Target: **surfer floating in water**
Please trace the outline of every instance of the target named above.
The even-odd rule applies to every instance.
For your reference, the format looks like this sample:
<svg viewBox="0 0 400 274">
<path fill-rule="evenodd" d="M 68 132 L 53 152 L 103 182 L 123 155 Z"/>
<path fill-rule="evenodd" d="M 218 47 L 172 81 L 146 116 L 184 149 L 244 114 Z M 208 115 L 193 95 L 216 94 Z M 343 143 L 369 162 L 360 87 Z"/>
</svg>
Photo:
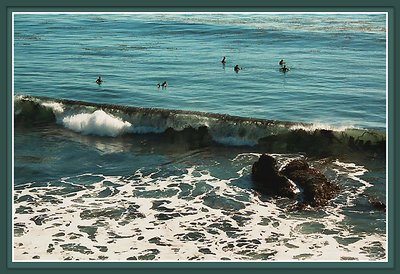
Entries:
<svg viewBox="0 0 400 274">
<path fill-rule="evenodd" d="M 166 88 L 168 85 L 167 81 L 165 81 L 161 84 L 159 83 L 157 84 L 157 88 L 163 87 L 161 88 Z"/>
<path fill-rule="evenodd" d="M 280 71 L 284 73 L 288 72 L 290 70 L 287 66 L 286 68 L 286 65 L 282 65 L 284 66 L 280 68 Z"/>
<path fill-rule="evenodd" d="M 226 63 L 226 57 L 224 56 L 221 62 L 224 66 Z"/>
<path fill-rule="evenodd" d="M 285 64 L 285 62 L 282 58 L 279 62 L 280 67 L 281 66 Z"/>
<path fill-rule="evenodd" d="M 239 70 L 243 69 L 241 68 L 237 65 L 235 65 L 234 70 L 237 74 L 239 71 Z"/>
<path fill-rule="evenodd" d="M 96 82 L 99 86 L 103 81 L 101 78 L 101 77 L 100 75 L 96 81 Z"/>
</svg>

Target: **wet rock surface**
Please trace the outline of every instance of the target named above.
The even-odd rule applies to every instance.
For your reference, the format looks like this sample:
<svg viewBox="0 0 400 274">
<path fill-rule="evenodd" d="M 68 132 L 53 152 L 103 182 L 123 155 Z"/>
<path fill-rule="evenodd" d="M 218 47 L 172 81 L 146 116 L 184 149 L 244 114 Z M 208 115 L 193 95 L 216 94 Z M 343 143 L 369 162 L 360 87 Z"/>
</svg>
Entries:
<svg viewBox="0 0 400 274">
<path fill-rule="evenodd" d="M 272 156 L 264 154 L 253 164 L 252 171 L 252 177 L 254 184 L 256 190 L 263 194 L 280 196 L 282 197 L 295 198 L 296 196 L 293 185 L 289 180 L 293 181 L 302 192 L 299 198 L 301 199 L 296 208 L 299 209 L 303 209 L 308 206 L 315 207 L 319 207 L 327 205 L 330 200 L 335 197 L 340 188 L 336 184 L 332 183 L 319 171 L 310 167 L 308 163 L 304 160 L 294 160 L 283 167 L 281 171 L 278 171 L 277 162 Z"/>
<path fill-rule="evenodd" d="M 252 178 L 256 190 L 264 194 L 271 195 L 275 195 L 284 197 L 295 198 L 295 193 L 293 187 L 289 180 L 278 171 L 276 159 L 271 156 L 264 154 L 260 156 L 257 162 L 254 163 L 252 167 Z"/>
<path fill-rule="evenodd" d="M 302 199 L 302 203 L 314 207 L 326 206 L 331 199 L 335 197 L 339 190 L 339 187 L 335 184 L 331 182 L 319 171 L 313 168 L 309 167 L 308 163 L 304 160 L 293 160 L 287 165 L 282 169 L 282 173 L 288 178 L 295 182 L 303 191 Z"/>
</svg>

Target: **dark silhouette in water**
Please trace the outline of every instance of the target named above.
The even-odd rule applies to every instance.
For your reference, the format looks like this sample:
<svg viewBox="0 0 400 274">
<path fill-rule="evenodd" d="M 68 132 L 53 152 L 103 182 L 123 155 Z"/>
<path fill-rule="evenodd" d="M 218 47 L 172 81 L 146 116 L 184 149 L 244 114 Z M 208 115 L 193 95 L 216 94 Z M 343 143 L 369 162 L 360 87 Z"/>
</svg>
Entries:
<svg viewBox="0 0 400 274">
<path fill-rule="evenodd" d="M 254 183 L 255 189 L 261 193 L 268 195 L 275 195 L 283 197 L 294 198 L 295 194 L 294 187 L 284 175 L 278 170 L 277 163 L 276 159 L 269 155 L 262 154 L 257 161 L 253 164 L 252 169 L 252 179 Z"/>
<path fill-rule="evenodd" d="M 237 65 L 235 65 L 234 70 L 237 74 L 239 71 L 239 70 L 243 69 L 241 68 Z"/>
<path fill-rule="evenodd" d="M 386 204 L 385 204 L 377 199 L 378 198 L 373 197 L 369 197 L 368 202 L 377 210 L 382 211 L 386 211 Z"/>
<path fill-rule="evenodd" d="M 165 81 L 161 84 L 159 83 L 157 84 L 157 88 L 158 88 L 162 87 L 163 89 L 167 87 L 168 85 L 167 81 Z"/>
<path fill-rule="evenodd" d="M 280 67 L 281 66 L 285 64 L 285 62 L 282 58 L 279 62 Z"/>
<path fill-rule="evenodd" d="M 96 82 L 99 86 L 103 81 L 101 78 L 101 77 L 100 75 L 96 81 Z"/>
<path fill-rule="evenodd" d="M 221 61 L 223 69 L 225 70 L 226 62 L 226 58 L 225 55 Z"/>
<path fill-rule="evenodd" d="M 289 70 L 288 66 L 287 68 L 286 65 L 282 65 L 284 66 L 280 68 L 280 71 L 284 73 L 288 72 Z"/>
</svg>

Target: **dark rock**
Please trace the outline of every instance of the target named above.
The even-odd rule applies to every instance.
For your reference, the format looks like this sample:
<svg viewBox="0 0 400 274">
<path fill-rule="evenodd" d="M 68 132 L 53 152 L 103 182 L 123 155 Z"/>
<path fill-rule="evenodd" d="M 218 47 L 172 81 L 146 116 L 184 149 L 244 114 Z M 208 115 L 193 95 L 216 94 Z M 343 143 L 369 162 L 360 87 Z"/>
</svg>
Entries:
<svg viewBox="0 0 400 274">
<path fill-rule="evenodd" d="M 282 173 L 287 174 L 289 174 L 296 171 L 304 171 L 310 169 L 310 168 L 308 164 L 305 160 L 293 160 L 282 169 Z"/>
<path fill-rule="evenodd" d="M 307 206 L 315 207 L 319 207 L 327 205 L 330 199 L 334 198 L 339 189 L 337 185 L 328 181 L 328 180 L 322 173 L 315 169 L 310 167 L 308 163 L 304 160 L 293 160 L 288 164 L 279 172 L 277 167 L 277 163 L 275 159 L 268 155 L 264 154 L 260 156 L 258 161 L 253 164 L 252 171 L 252 177 L 256 190 L 265 194 L 294 198 L 295 197 L 294 188 L 290 180 L 292 180 L 302 191 L 301 201 L 296 205 L 295 210 L 302 210 L 307 208 Z M 379 209 L 379 204 L 375 203 Z"/>
<path fill-rule="evenodd" d="M 279 172 L 276 166 L 277 163 L 275 159 L 268 155 L 264 154 L 260 156 L 257 162 L 254 163 L 252 167 L 252 177 L 256 190 L 264 194 L 293 198 L 295 195 L 292 184 L 290 183 L 288 179 Z"/>
<path fill-rule="evenodd" d="M 334 198 L 339 189 L 337 185 L 330 182 L 327 179 L 323 174 L 314 168 L 310 168 L 305 160 L 294 160 L 287 165 L 282 169 L 282 173 L 297 184 L 303 189 L 303 203 L 310 206 L 314 207 L 318 207 L 327 205 L 330 199 Z"/>
</svg>

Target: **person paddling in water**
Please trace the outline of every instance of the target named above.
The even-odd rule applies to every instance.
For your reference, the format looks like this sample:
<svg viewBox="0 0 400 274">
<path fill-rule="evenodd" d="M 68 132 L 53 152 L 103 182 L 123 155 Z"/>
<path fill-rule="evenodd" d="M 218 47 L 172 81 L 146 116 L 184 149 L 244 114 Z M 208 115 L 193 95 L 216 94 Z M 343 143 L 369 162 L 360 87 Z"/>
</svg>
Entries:
<svg viewBox="0 0 400 274">
<path fill-rule="evenodd" d="M 285 62 L 282 58 L 279 62 L 280 67 L 281 66 L 285 64 Z"/>
<path fill-rule="evenodd" d="M 234 70 L 237 74 L 242 68 L 241 68 L 237 65 L 235 65 Z"/>
<path fill-rule="evenodd" d="M 163 89 L 167 87 L 168 85 L 167 81 L 165 81 L 161 84 L 159 83 L 157 84 L 157 88 L 158 88 L 162 87 Z"/>
<path fill-rule="evenodd" d="M 96 82 L 99 86 L 103 81 L 101 78 L 101 77 L 100 75 L 96 81 Z"/>
<path fill-rule="evenodd" d="M 286 65 L 282 65 L 284 66 L 280 68 L 280 71 L 284 73 L 288 72 L 289 70 L 288 66 L 287 68 Z"/>
<path fill-rule="evenodd" d="M 224 66 L 226 63 L 226 57 L 224 56 L 221 62 Z"/>
</svg>

